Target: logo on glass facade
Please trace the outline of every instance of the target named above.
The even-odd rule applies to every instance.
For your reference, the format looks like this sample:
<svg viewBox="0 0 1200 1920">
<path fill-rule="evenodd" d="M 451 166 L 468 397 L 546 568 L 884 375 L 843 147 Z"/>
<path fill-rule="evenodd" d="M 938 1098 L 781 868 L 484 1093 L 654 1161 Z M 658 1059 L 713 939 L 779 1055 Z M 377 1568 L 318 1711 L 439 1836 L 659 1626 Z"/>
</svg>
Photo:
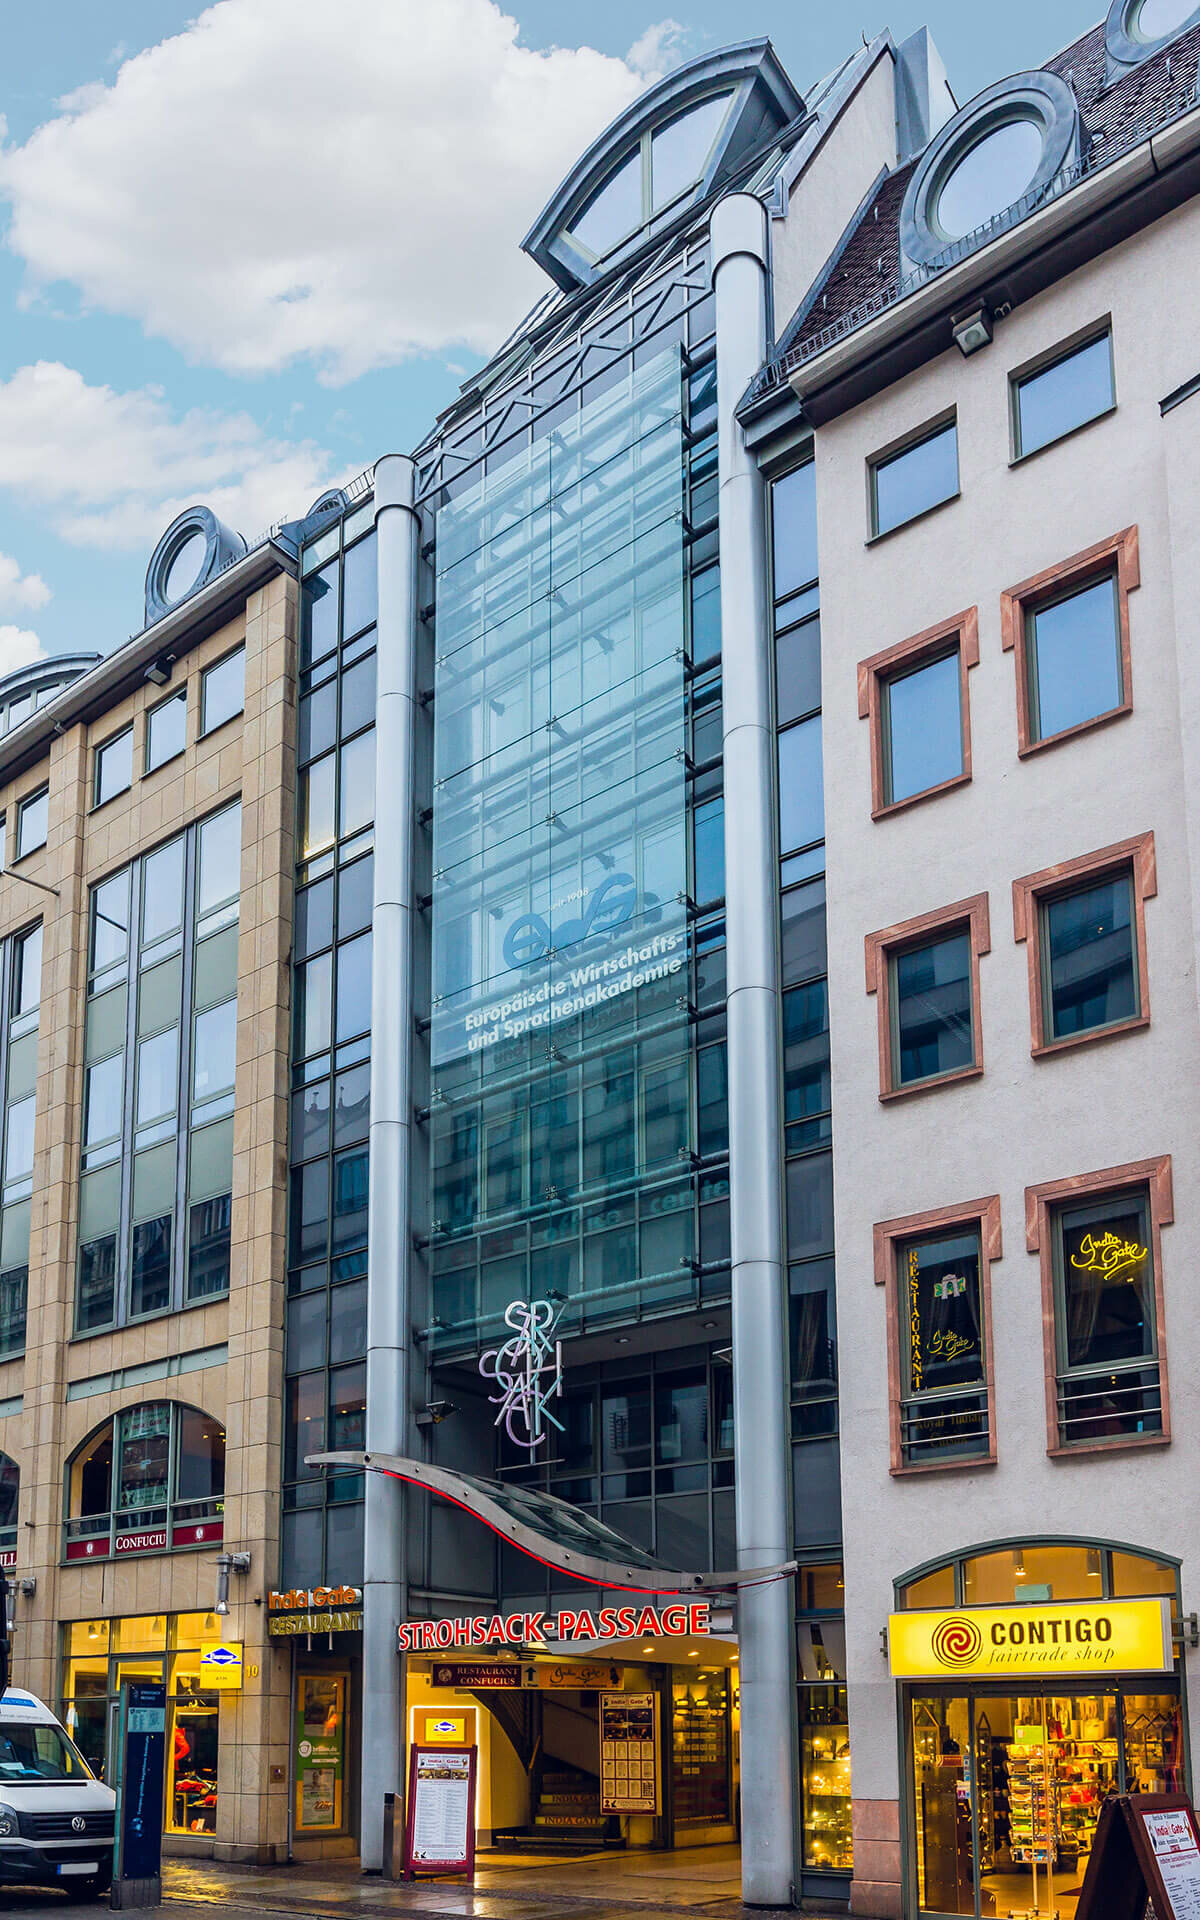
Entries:
<svg viewBox="0 0 1200 1920">
<path fill-rule="evenodd" d="M 557 904 L 568 908 L 578 906 L 578 914 L 568 916 L 553 929 L 548 919 L 537 913 L 522 914 L 509 928 L 504 940 L 503 953 L 507 965 L 513 969 L 536 964 L 555 954 L 578 948 L 590 938 L 609 935 L 630 921 L 635 911 L 637 895 L 633 877 L 627 873 L 613 873 L 591 891 L 579 890 Z"/>
<path fill-rule="evenodd" d="M 511 1338 L 480 1356 L 479 1371 L 484 1378 L 495 1380 L 502 1391 L 488 1399 L 500 1409 L 493 1424 L 502 1425 L 514 1445 L 533 1451 L 547 1436 L 543 1421 L 562 1431 L 562 1424 L 549 1413 L 547 1402 L 562 1395 L 562 1343 L 552 1337 L 561 1311 L 548 1302 L 513 1301 L 504 1312 L 505 1324 L 513 1330 Z"/>
</svg>

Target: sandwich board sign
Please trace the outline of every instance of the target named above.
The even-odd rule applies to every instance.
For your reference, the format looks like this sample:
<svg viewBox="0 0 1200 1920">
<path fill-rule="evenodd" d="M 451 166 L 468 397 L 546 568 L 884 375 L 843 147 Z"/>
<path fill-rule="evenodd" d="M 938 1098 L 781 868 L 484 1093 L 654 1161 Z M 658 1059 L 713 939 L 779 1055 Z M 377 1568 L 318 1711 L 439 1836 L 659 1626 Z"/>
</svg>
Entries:
<svg viewBox="0 0 1200 1920">
<path fill-rule="evenodd" d="M 472 1874 L 474 1866 L 475 1826 L 476 1746 L 426 1746 L 417 1743 L 411 1747 L 405 1842 L 404 1878 L 412 1880 L 417 1875 Z"/>
<path fill-rule="evenodd" d="M 1152 1901 L 1156 1920 L 1200 1920 L 1200 1830 L 1190 1801 L 1186 1795 L 1116 1795 L 1103 1803 L 1076 1913 L 1076 1920 L 1144 1920 L 1148 1900 Z"/>
</svg>

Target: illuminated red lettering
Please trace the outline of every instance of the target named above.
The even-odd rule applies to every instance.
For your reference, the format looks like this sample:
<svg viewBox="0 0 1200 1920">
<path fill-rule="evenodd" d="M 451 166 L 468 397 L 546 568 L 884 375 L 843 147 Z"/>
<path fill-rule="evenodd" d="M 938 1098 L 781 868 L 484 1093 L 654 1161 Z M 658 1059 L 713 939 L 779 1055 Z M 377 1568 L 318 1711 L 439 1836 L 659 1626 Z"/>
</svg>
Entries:
<svg viewBox="0 0 1200 1920">
<path fill-rule="evenodd" d="M 638 1617 L 635 1632 L 636 1637 L 651 1636 L 656 1636 L 660 1634 L 661 1628 L 658 1614 L 652 1606 L 646 1606 L 641 1611 Z"/>
<path fill-rule="evenodd" d="M 518 1644 L 525 1639 L 525 1620 L 526 1616 L 522 1613 L 515 1613 L 508 1616 L 504 1622 L 504 1632 L 506 1641 L 511 1644 Z"/>
<path fill-rule="evenodd" d="M 453 1637 L 455 1646 L 464 1646 L 470 1644 L 471 1620 L 467 1617 L 459 1617 L 453 1623 Z"/>
<path fill-rule="evenodd" d="M 423 1650 L 432 1650 L 436 1645 L 434 1623 L 426 1621 L 421 1623 L 421 1644 Z"/>
<path fill-rule="evenodd" d="M 690 1631 L 692 1635 L 708 1635 L 710 1631 L 710 1603 L 706 1601 L 692 1604 L 689 1610 L 690 1618 Z"/>
<path fill-rule="evenodd" d="M 617 1617 L 620 1634 L 625 1637 L 630 1637 L 634 1635 L 636 1628 L 636 1614 L 634 1609 L 630 1607 L 621 1607 L 617 1613 Z"/>
<path fill-rule="evenodd" d="M 573 1612 L 564 1610 L 560 1612 L 558 1622 L 559 1638 L 563 1640 L 575 1637 L 576 1624 L 578 1616 Z"/>
<path fill-rule="evenodd" d="M 486 1641 L 487 1618 L 483 1616 L 473 1616 L 471 1622 L 471 1646 L 485 1645 Z"/>
<path fill-rule="evenodd" d="M 449 1620 L 439 1620 L 435 1625 L 435 1643 L 438 1648 L 445 1648 L 451 1646 L 454 1642 L 454 1624 Z"/>
<path fill-rule="evenodd" d="M 504 1642 L 505 1634 L 503 1617 L 495 1615 L 489 1620 L 485 1637 L 485 1644 L 495 1644 Z"/>
<path fill-rule="evenodd" d="M 600 1611 L 598 1619 L 599 1637 L 606 1638 L 616 1638 L 617 1632 L 616 1611 L 611 1608 L 605 1608 Z"/>
<path fill-rule="evenodd" d="M 524 1639 L 530 1643 L 535 1640 L 545 1642 L 546 1636 L 543 1627 L 544 1615 L 541 1611 L 534 1614 L 525 1615 Z"/>
<path fill-rule="evenodd" d="M 580 1639 L 593 1639 L 597 1638 L 596 1624 L 590 1611 L 585 1610 L 578 1617 L 573 1637 Z"/>
<path fill-rule="evenodd" d="M 661 1615 L 663 1632 L 668 1635 L 686 1635 L 688 1631 L 688 1610 L 686 1606 L 673 1604 L 664 1608 Z"/>
</svg>

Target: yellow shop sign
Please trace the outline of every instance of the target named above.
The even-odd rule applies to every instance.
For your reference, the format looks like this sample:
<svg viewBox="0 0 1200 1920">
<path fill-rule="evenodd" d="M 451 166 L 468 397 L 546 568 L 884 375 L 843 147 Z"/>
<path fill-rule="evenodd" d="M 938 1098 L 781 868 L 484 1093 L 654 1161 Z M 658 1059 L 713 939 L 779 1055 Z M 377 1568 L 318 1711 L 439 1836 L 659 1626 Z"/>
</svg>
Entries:
<svg viewBox="0 0 1200 1920">
<path fill-rule="evenodd" d="M 893 1613 L 888 1620 L 888 1644 L 891 1674 L 900 1679 L 1018 1678 L 1072 1674 L 1165 1673 L 1174 1667 L 1169 1601 L 1155 1598 L 1101 1602 L 1072 1602 Z"/>
<path fill-rule="evenodd" d="M 202 1642 L 199 1685 L 202 1690 L 240 1690 L 243 1682 L 243 1642 Z"/>
</svg>

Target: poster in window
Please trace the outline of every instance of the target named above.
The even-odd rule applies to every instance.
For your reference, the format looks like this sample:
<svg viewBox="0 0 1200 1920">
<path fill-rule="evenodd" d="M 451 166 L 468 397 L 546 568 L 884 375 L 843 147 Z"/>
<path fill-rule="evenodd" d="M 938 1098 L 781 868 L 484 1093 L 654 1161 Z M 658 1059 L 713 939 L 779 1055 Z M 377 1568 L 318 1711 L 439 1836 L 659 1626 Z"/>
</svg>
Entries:
<svg viewBox="0 0 1200 1920">
<path fill-rule="evenodd" d="M 979 1242 L 975 1234 L 964 1234 L 929 1242 L 912 1242 L 902 1250 L 901 1283 L 905 1297 L 907 1335 L 904 1354 L 910 1395 L 981 1382 L 984 1366 L 979 1266 Z"/>
<path fill-rule="evenodd" d="M 347 1680 L 345 1674 L 298 1674 L 294 1756 L 295 1802 L 295 1826 L 297 1832 L 334 1831 L 342 1828 L 345 1760 L 345 1704 Z"/>
</svg>

